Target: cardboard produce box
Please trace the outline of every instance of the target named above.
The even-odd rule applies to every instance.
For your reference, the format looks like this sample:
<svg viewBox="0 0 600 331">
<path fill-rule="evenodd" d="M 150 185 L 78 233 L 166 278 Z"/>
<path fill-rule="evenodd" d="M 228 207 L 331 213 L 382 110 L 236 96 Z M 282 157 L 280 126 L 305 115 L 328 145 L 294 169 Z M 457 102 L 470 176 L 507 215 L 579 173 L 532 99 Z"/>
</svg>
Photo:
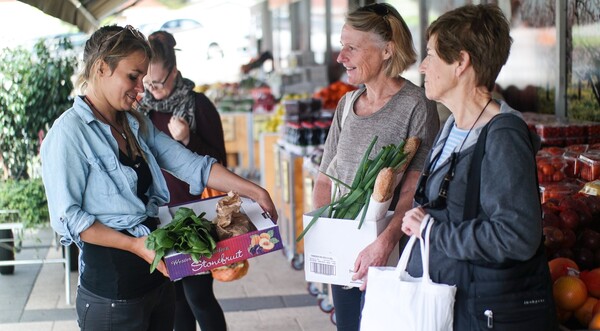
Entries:
<svg viewBox="0 0 600 331">
<path fill-rule="evenodd" d="M 194 262 L 191 255 L 172 251 L 165 255 L 164 259 L 171 280 L 176 280 L 208 271 L 212 269 L 248 259 L 282 249 L 282 244 L 278 226 L 268 217 L 259 204 L 250 199 L 242 197 L 241 212 L 247 215 L 258 230 L 217 242 L 216 248 L 211 258 L 201 258 L 198 262 Z M 210 221 L 215 220 L 217 203 L 221 197 L 207 199 L 171 207 L 160 207 L 158 216 L 161 222 L 161 227 L 171 222 L 173 216 L 179 208 L 184 207 L 192 209 L 197 215 L 205 211 L 204 218 Z"/>
<path fill-rule="evenodd" d="M 379 234 L 386 228 L 394 212 L 388 211 L 386 216 L 376 221 L 364 220 L 361 229 L 358 229 L 359 220 L 335 219 L 320 217 L 308 231 L 304 237 L 304 265 L 306 281 L 357 287 L 363 284 L 362 280 L 352 281 L 354 264 L 359 253 L 367 246 L 374 241 Z M 396 266 L 399 259 L 399 249 L 397 244 L 390 256 L 387 265 Z M 303 224 L 305 229 L 312 219 L 315 211 L 303 215 Z"/>
</svg>

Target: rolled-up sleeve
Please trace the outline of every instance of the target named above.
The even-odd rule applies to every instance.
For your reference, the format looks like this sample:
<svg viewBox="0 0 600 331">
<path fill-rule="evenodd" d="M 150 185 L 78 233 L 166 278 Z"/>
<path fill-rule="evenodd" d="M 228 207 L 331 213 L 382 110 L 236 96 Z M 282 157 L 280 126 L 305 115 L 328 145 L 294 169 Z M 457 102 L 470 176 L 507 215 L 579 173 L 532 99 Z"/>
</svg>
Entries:
<svg viewBox="0 0 600 331">
<path fill-rule="evenodd" d="M 49 207 L 51 226 L 61 237 L 62 245 L 68 245 L 72 242 L 80 244 L 80 234 L 94 223 L 95 217 L 87 213 L 82 209 L 83 193 L 86 187 L 86 180 L 89 170 L 88 163 L 71 135 L 59 125 L 55 125 L 55 129 L 44 140 L 41 149 L 42 175 Z"/>
</svg>

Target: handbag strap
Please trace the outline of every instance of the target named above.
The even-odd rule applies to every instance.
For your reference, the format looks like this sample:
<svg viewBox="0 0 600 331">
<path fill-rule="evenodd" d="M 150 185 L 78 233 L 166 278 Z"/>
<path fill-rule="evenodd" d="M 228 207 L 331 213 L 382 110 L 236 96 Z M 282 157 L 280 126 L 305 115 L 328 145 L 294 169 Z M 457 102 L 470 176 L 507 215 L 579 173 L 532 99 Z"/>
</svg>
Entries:
<svg viewBox="0 0 600 331">
<path fill-rule="evenodd" d="M 346 93 L 346 98 L 344 106 L 340 123 L 340 133 L 342 129 L 345 121 L 352 108 L 355 99 L 359 94 L 360 89 L 355 89 L 357 90 L 350 91 Z M 333 199 L 338 192 L 339 194 L 339 188 L 335 185 L 331 185 L 331 198 Z M 333 157 L 329 164 L 328 169 L 333 166 L 338 166 L 336 165 L 337 159 L 337 153 Z M 335 191 L 337 187 L 337 192 Z M 326 172 L 329 173 L 329 171 Z"/>
<path fill-rule="evenodd" d="M 475 147 L 469 170 L 465 198 L 465 205 L 463 211 L 463 220 L 477 218 L 480 201 L 481 166 L 485 152 L 486 140 L 489 127 L 495 121 L 501 118 L 505 118 L 511 122 L 510 126 L 517 128 L 520 126 L 520 129 L 527 132 L 530 146 L 535 161 L 535 149 L 533 141 L 532 133 L 527 127 L 524 121 L 516 115 L 507 113 L 497 115 L 493 118 L 482 128 Z M 492 266 L 502 268 L 514 265 L 516 261 L 509 260 L 502 263 L 478 263 L 485 266 Z M 538 247 L 537 255 L 541 252 L 543 247 Z M 535 175 L 536 185 L 539 187 L 538 179 Z M 545 245 L 542 239 L 540 246 Z"/>
<path fill-rule="evenodd" d="M 427 221 L 425 229 L 425 238 L 420 239 L 422 267 L 423 269 L 422 281 L 425 282 L 432 283 L 429 270 L 430 244 L 430 237 L 431 229 L 435 220 L 428 214 L 426 216 L 424 221 Z"/>
<path fill-rule="evenodd" d="M 522 119 L 513 114 L 506 113 L 497 115 L 488 122 L 482 129 L 480 133 L 476 144 L 468 173 L 468 177 L 465 197 L 465 205 L 463 211 L 463 220 L 472 219 L 477 217 L 480 200 L 480 192 L 481 170 L 482 161 L 484 156 L 487 136 L 489 126 L 495 121 L 501 118 L 506 118 L 511 121 L 511 126 L 516 127 L 521 126 L 521 129 L 527 131 L 532 152 L 535 156 L 535 149 L 533 146 L 533 138 L 531 137 L 531 133 Z M 537 175 L 536 177 L 536 184 L 537 182 Z"/>
<path fill-rule="evenodd" d="M 421 257 L 423 271 L 422 282 L 431 282 L 429 271 L 429 261 L 430 239 L 430 235 L 434 220 L 428 213 L 421 223 L 421 227 L 425 229 L 425 238 L 420 239 Z M 403 251 L 400 258 L 395 271 L 398 278 L 405 272 L 415 243 L 418 238 L 416 235 L 412 235 L 410 238 Z M 421 234 L 423 232 L 421 228 Z"/>
<path fill-rule="evenodd" d="M 346 100 L 344 106 L 341 120 L 340 125 L 340 130 L 341 130 L 347 117 L 351 110 L 355 99 L 359 94 L 360 89 L 357 89 L 346 93 Z"/>
</svg>

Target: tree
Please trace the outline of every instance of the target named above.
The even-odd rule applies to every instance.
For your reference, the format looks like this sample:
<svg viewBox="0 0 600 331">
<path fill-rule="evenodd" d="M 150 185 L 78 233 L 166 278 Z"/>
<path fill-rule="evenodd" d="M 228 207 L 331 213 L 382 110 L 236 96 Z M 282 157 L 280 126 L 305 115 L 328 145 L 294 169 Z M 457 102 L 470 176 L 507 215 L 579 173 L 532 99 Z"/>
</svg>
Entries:
<svg viewBox="0 0 600 331">
<path fill-rule="evenodd" d="M 31 52 L 22 46 L 11 49 L 6 48 L 1 51 L 0 58 L 0 172 L 3 179 L 25 179 L 30 177 L 27 171 L 27 163 L 39 153 L 40 136 L 55 119 L 73 103 L 70 97 L 73 90 L 72 76 L 76 66 L 76 57 L 69 52 L 72 48 L 71 44 L 66 38 L 56 44 L 50 45 L 41 40 L 35 44 Z"/>
</svg>

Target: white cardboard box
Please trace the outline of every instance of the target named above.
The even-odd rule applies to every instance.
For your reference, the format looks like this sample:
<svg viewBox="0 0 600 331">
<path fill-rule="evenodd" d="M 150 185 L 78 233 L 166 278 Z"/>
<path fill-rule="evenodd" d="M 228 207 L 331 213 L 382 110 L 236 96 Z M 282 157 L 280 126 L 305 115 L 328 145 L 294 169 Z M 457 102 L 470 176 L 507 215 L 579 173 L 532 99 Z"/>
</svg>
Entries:
<svg viewBox="0 0 600 331">
<path fill-rule="evenodd" d="M 323 217 L 319 218 L 308 231 L 304 237 L 304 265 L 306 281 L 357 287 L 363 284 L 362 280 L 352 281 L 354 264 L 359 253 L 367 246 L 374 241 L 379 234 L 386 228 L 394 212 L 388 211 L 385 217 L 376 221 L 363 221 L 362 228 L 358 229 L 359 220 L 334 219 Z M 387 266 L 396 266 L 399 258 L 398 244 L 393 250 L 388 260 Z M 304 229 L 312 219 L 315 211 L 303 215 L 303 223 Z"/>
<path fill-rule="evenodd" d="M 216 248 L 211 258 L 202 258 L 197 262 L 193 261 L 190 254 L 179 253 L 172 250 L 166 254 L 164 258 L 171 280 L 177 280 L 187 276 L 199 274 L 218 267 L 227 265 L 279 250 L 283 248 L 278 226 L 268 217 L 258 203 L 250 199 L 242 197 L 241 211 L 248 216 L 258 230 L 223 240 L 217 242 Z M 216 209 L 217 203 L 222 196 L 179 205 L 169 208 L 165 206 L 159 208 L 159 216 L 161 227 L 171 222 L 172 218 L 177 210 L 182 207 L 191 208 L 196 214 L 206 212 L 205 218 L 211 222 L 216 216 Z M 263 236 L 271 243 L 267 246 L 256 244 L 252 237 Z"/>
</svg>

